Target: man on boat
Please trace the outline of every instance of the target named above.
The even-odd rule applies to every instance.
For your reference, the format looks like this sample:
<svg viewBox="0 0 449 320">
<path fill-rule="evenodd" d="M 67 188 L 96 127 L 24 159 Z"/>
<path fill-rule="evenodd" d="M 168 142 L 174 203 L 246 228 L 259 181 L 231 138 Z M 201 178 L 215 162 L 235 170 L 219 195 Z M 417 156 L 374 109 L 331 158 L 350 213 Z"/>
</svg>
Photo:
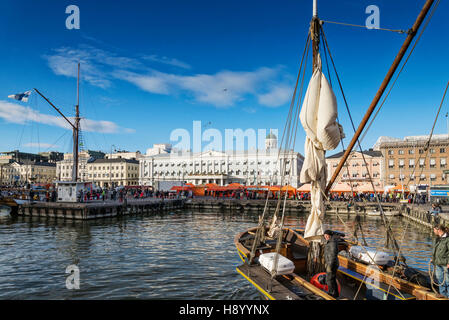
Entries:
<svg viewBox="0 0 449 320">
<path fill-rule="evenodd" d="M 340 235 L 335 233 L 330 230 L 326 230 L 324 233 L 325 242 L 324 247 L 324 256 L 326 272 L 326 283 L 328 287 L 328 294 L 335 298 L 339 296 L 337 283 L 336 278 L 336 274 L 339 266 L 338 255 L 338 242 Z"/>
<path fill-rule="evenodd" d="M 449 275 L 448 271 L 449 265 L 449 238 L 447 232 L 447 228 L 442 225 L 438 225 L 433 228 L 434 234 L 437 236 L 435 240 L 434 238 L 433 245 L 432 257 L 431 261 L 435 266 L 435 276 L 439 289 L 440 294 L 449 297 Z"/>
</svg>

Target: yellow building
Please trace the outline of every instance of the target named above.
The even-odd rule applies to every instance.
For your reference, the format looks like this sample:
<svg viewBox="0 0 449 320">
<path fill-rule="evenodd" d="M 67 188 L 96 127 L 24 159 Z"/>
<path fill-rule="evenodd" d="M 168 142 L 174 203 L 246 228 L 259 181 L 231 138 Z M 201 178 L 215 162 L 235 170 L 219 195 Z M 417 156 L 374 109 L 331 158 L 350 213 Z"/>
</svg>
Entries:
<svg viewBox="0 0 449 320">
<path fill-rule="evenodd" d="M 336 182 L 343 182 L 352 183 L 353 187 L 358 187 L 364 185 L 370 185 L 370 175 L 375 187 L 383 188 L 382 181 L 382 152 L 370 149 L 363 151 L 363 158 L 361 152 L 357 151 L 352 151 L 345 164 L 341 170 Z M 326 158 L 327 169 L 328 173 L 328 181 L 331 179 L 344 153 L 343 151 Z"/>
<path fill-rule="evenodd" d="M 400 184 L 417 185 L 421 184 L 428 185 L 439 185 L 447 183 L 447 175 L 443 172 L 447 169 L 447 160 L 449 156 L 449 142 L 447 134 L 434 135 L 426 152 L 426 145 L 430 136 L 411 136 L 400 139 L 385 137 L 381 137 L 376 144 L 383 156 L 385 160 L 383 164 L 383 180 L 386 185 L 395 185 Z"/>
<path fill-rule="evenodd" d="M 87 163 L 87 169 L 88 181 L 92 181 L 98 186 L 107 188 L 121 186 L 131 186 L 138 185 L 139 179 L 139 161 L 133 159 L 116 158 L 112 159 L 98 159 Z"/>
<path fill-rule="evenodd" d="M 1 183 L 13 185 L 14 184 L 22 185 L 28 183 L 53 183 L 56 179 L 56 163 L 40 162 L 28 163 L 12 162 L 1 166 Z"/>
</svg>

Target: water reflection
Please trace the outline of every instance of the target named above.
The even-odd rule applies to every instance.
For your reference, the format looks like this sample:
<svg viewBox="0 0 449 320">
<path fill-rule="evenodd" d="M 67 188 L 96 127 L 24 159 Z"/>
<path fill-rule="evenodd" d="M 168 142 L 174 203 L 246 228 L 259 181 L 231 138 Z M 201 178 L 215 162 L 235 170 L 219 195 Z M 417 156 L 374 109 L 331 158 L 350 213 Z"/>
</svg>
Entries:
<svg viewBox="0 0 449 320">
<path fill-rule="evenodd" d="M 168 214 L 144 215 L 88 221 L 59 220 L 40 218 L 10 218 L 4 221 L 0 219 L 0 299 L 259 299 L 259 293 L 234 270 L 240 262 L 233 243 L 234 235 L 257 224 L 258 214 L 246 213 L 240 214 L 178 211 Z M 404 234 L 403 253 L 409 264 L 426 270 L 431 248 L 431 234 L 429 229 L 419 228 L 395 217 L 392 226 L 398 242 Z M 378 246 L 383 244 L 383 227 L 379 218 L 367 218 L 362 221 L 365 236 L 370 246 Z M 74 263 L 80 268 L 80 290 L 69 290 L 65 288 L 66 277 L 65 268 Z M 345 232 L 349 231 L 353 218 L 342 217 L 343 221 L 334 216 L 328 216 L 325 221 L 327 227 Z M 307 219 L 301 213 L 287 216 L 286 225 L 303 228 Z"/>
</svg>

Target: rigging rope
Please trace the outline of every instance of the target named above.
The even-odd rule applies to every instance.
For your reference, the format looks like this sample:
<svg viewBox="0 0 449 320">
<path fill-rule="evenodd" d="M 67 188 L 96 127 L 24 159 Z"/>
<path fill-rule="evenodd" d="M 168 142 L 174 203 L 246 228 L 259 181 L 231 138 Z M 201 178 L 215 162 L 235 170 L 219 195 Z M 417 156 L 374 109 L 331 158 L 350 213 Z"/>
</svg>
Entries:
<svg viewBox="0 0 449 320">
<path fill-rule="evenodd" d="M 279 161 L 282 148 L 282 144 L 285 138 L 288 125 L 289 122 L 291 122 L 291 118 L 295 102 L 296 95 L 301 74 L 304 65 L 304 71 L 307 64 L 307 60 L 304 62 L 305 57 L 308 55 L 310 44 L 310 34 L 308 34 L 304 50 L 299 69 L 295 87 L 289 111 L 283 133 L 279 150 L 278 151 L 277 161 Z M 249 260 L 249 264 L 251 264 L 255 256 L 255 252 L 259 243 L 265 232 L 264 224 L 265 218 L 267 212 L 269 196 L 270 196 L 270 191 L 268 190 L 264 208 L 262 215 L 259 221 L 254 240 L 251 250 Z M 271 186 L 274 178 L 274 171 L 270 177 L 269 185 Z M 278 195 L 278 204 L 281 197 Z M 280 195 L 280 189 L 278 194 Z M 282 179 L 283 174 L 280 178 Z M 281 170 L 283 167 L 281 165 Z M 302 93 L 302 87 L 301 90 Z"/>
<path fill-rule="evenodd" d="M 370 171 L 368 169 L 368 165 L 359 139 L 357 139 L 357 143 L 364 163 L 367 170 L 369 181 L 371 185 L 381 214 L 382 220 L 387 231 L 386 246 L 392 248 L 396 253 L 399 249 L 393 233 L 383 211 L 379 196 L 375 188 L 371 175 Z M 336 68 L 328 43 L 324 32 L 324 28 L 321 28 L 321 34 L 323 38 L 325 46 L 329 54 L 334 70 L 345 104 L 352 127 L 355 133 L 356 130 L 350 111 L 348 103 Z M 401 257 L 404 261 L 405 261 L 405 257 Z"/>
<path fill-rule="evenodd" d="M 353 24 L 341 22 L 337 22 L 324 20 L 320 20 L 324 23 L 329 23 L 334 24 L 347 26 L 358 27 L 370 30 L 375 29 L 373 30 L 389 31 L 402 34 L 407 34 L 411 31 L 409 30 L 403 30 L 397 29 L 379 28 L 373 28 L 371 29 L 367 28 L 367 26 Z"/>
<path fill-rule="evenodd" d="M 404 62 L 389 90 L 383 99 L 383 100 L 375 114 L 368 125 L 364 131 L 362 136 L 361 137 L 360 141 L 363 141 L 366 135 L 373 123 L 390 94 L 398 79 L 415 49 L 422 36 L 437 8 L 441 0 L 438 0 L 435 5 L 430 14 L 427 18 L 427 20 L 420 32 L 420 33 L 415 42 L 405 61 Z"/>
</svg>

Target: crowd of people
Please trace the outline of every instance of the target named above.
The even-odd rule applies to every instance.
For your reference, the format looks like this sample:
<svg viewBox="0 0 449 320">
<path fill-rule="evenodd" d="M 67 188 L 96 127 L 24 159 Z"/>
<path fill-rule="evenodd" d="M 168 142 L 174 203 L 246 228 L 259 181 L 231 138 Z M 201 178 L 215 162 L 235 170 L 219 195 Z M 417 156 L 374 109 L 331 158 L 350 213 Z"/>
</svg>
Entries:
<svg viewBox="0 0 449 320">
<path fill-rule="evenodd" d="M 114 188 L 110 189 L 104 188 L 100 188 L 95 190 L 87 191 L 80 190 L 77 197 L 78 202 L 103 201 L 117 201 L 122 202 L 128 199 L 143 199 L 152 198 L 169 199 L 176 198 L 176 194 L 166 191 L 154 191 L 150 188 L 131 188 L 129 189 L 121 187 L 123 188 Z"/>
<path fill-rule="evenodd" d="M 181 190 L 176 192 L 170 191 L 153 191 L 153 189 L 148 187 L 140 187 L 134 188 L 118 187 L 109 189 L 105 188 L 101 188 L 89 191 L 80 191 L 77 197 L 78 202 L 101 201 L 109 200 L 122 202 L 126 199 L 162 198 L 169 199 L 182 197 L 185 198 L 202 197 L 200 196 L 195 196 L 192 190 Z M 7 186 L 0 186 L 2 196 L 11 196 L 17 198 L 38 201 L 55 202 L 57 199 L 57 190 L 53 187 L 46 189 L 35 189 L 28 185 L 23 187 Z M 205 190 L 204 197 L 219 199 L 255 200 L 262 199 L 266 199 L 268 193 L 264 192 L 242 189 L 237 189 L 217 192 Z M 427 204 L 428 200 L 426 194 L 417 194 L 414 198 L 414 194 L 401 195 L 403 194 L 398 192 L 392 193 L 378 193 L 379 201 L 385 203 L 399 203 L 405 200 L 409 203 L 422 204 Z M 328 197 L 329 201 L 351 202 L 377 202 L 375 193 L 359 193 L 343 192 L 341 193 L 331 192 Z M 288 200 L 310 201 L 311 197 L 310 192 L 290 192 L 286 195 Z M 267 197 L 274 200 L 285 197 L 285 193 L 270 191 Z"/>
</svg>

